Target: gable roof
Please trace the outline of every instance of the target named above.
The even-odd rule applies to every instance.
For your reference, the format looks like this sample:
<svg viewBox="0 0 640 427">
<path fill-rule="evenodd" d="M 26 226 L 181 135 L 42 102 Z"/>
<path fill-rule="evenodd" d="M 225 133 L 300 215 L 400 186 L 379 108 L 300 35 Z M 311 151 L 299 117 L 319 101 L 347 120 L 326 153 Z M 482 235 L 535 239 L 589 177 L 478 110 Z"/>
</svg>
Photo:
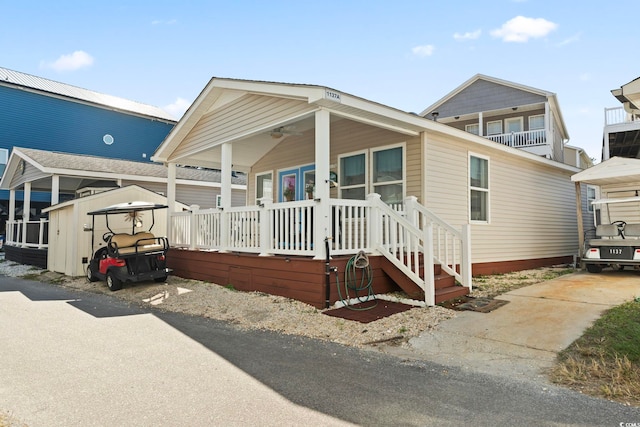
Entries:
<svg viewBox="0 0 640 427">
<path fill-rule="evenodd" d="M 130 161 L 92 156 L 55 152 L 26 148 L 14 147 L 4 173 L 0 182 L 0 188 L 9 189 L 11 179 L 17 172 L 19 162 L 22 158 L 37 169 L 43 175 L 59 175 L 67 177 L 117 180 L 122 179 L 151 182 L 166 182 L 169 170 L 161 164 Z M 220 170 L 211 170 L 180 167 L 176 167 L 176 177 L 179 183 L 198 185 L 220 186 L 221 174 Z M 239 189 L 243 189 L 246 184 L 246 175 L 239 174 L 231 180 Z"/>
<path fill-rule="evenodd" d="M 89 103 L 94 105 L 164 120 L 175 123 L 176 119 L 168 113 L 160 108 L 146 104 L 89 90 L 63 83 L 4 68 L 0 67 L 0 85 L 26 90 L 32 90 L 40 93 L 67 98 L 74 101 L 79 101 Z"/>
<path fill-rule="evenodd" d="M 424 117 L 431 114 L 431 112 L 436 111 L 443 105 L 480 80 L 503 86 L 535 95 L 546 98 L 550 105 L 552 110 L 557 116 L 558 122 L 561 127 L 562 133 L 567 140 L 569 138 L 565 123 L 555 93 L 512 82 L 481 74 L 476 74 L 439 100 L 429 106 L 419 114 Z"/>
<path fill-rule="evenodd" d="M 618 184 L 624 184 L 632 182 L 640 182 L 640 159 L 617 157 L 613 157 L 579 173 L 572 176 L 571 180 L 575 182 L 580 182 L 597 185 Z"/>
<path fill-rule="evenodd" d="M 153 155 L 152 160 L 159 162 L 197 165 L 215 168 L 220 168 L 221 146 L 226 143 L 233 143 L 233 169 L 248 172 L 253 164 L 278 143 L 269 137 L 269 132 L 278 126 L 284 126 L 291 123 L 303 123 L 313 129 L 315 112 L 321 110 L 329 111 L 332 117 L 356 121 L 413 137 L 427 131 L 465 140 L 469 143 L 570 172 L 577 172 L 579 169 L 519 149 L 506 146 L 435 121 L 323 86 L 219 78 L 213 77 Z"/>
<path fill-rule="evenodd" d="M 640 77 L 639 77 L 622 86 L 618 89 L 611 90 L 611 93 L 624 105 L 627 112 L 631 113 L 635 110 L 640 110 Z"/>
</svg>

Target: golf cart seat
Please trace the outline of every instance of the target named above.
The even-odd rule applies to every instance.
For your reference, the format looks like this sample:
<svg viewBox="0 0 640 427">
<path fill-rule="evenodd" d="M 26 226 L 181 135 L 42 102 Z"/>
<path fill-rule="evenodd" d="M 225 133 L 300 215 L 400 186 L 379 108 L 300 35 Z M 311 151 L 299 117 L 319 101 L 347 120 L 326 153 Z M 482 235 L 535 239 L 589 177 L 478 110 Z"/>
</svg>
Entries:
<svg viewBox="0 0 640 427">
<path fill-rule="evenodd" d="M 624 233 L 625 237 L 639 238 L 640 236 L 640 224 L 636 223 L 630 223 L 625 225 L 624 229 Z"/>
<path fill-rule="evenodd" d="M 122 233 L 114 234 L 110 239 L 108 244 L 109 250 L 114 256 L 122 256 L 135 254 L 167 251 L 166 239 L 155 237 L 152 233 L 146 232 L 139 232 L 134 235 Z"/>
</svg>

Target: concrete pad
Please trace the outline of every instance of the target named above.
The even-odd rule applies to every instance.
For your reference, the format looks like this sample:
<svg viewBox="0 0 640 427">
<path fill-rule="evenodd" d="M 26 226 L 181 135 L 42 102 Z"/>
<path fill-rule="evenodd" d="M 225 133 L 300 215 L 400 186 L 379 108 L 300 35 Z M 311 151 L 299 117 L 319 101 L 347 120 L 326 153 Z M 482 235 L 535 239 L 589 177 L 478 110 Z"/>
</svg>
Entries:
<svg viewBox="0 0 640 427">
<path fill-rule="evenodd" d="M 631 300 L 640 295 L 640 276 L 634 272 L 615 272 L 599 274 L 576 273 L 509 292 L 497 298 L 509 301 L 509 303 L 489 313 L 466 311 L 458 312 L 455 317 L 442 323 L 435 329 L 410 340 L 408 349 L 387 349 L 393 354 L 429 360 L 448 365 L 499 375 L 545 380 L 544 372 L 553 365 L 557 353 L 571 344 L 609 308 Z"/>
</svg>

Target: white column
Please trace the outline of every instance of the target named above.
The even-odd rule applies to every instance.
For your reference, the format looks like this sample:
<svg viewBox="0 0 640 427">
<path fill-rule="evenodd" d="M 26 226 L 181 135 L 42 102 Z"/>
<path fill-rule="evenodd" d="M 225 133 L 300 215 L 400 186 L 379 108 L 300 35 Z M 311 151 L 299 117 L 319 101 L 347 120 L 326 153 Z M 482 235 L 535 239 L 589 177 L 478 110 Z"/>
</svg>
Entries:
<svg viewBox="0 0 640 427">
<path fill-rule="evenodd" d="M 23 220 L 25 221 L 29 221 L 30 217 L 30 210 L 31 188 L 31 183 L 27 181 L 24 185 L 23 211 Z"/>
<path fill-rule="evenodd" d="M 561 161 L 564 159 L 556 159 L 555 156 L 554 143 L 553 136 L 551 132 L 551 119 L 549 103 L 545 101 L 545 139 L 546 143 L 551 149 L 551 159 Z M 564 148 L 561 149 L 564 151 Z"/>
<path fill-rule="evenodd" d="M 232 152 L 232 143 L 224 143 L 221 147 L 221 204 L 223 210 L 221 214 L 221 233 L 220 240 L 221 252 L 228 251 L 230 227 L 230 217 L 227 211 L 231 206 Z"/>
<path fill-rule="evenodd" d="M 54 205 L 59 203 L 59 195 L 60 191 L 59 180 L 59 175 L 52 175 L 51 194 L 51 205 Z"/>
<path fill-rule="evenodd" d="M 610 158 L 610 154 L 609 139 L 610 133 L 605 131 L 603 141 L 602 157 L 602 161 L 608 160 Z"/>
<path fill-rule="evenodd" d="M 167 215 L 166 236 L 172 236 L 172 227 L 171 214 L 176 211 L 176 163 L 167 163 L 168 170 L 167 181 L 167 202 L 168 210 Z"/>
<path fill-rule="evenodd" d="M 315 113 L 315 158 L 316 194 L 315 196 L 317 201 L 314 225 L 315 259 L 323 259 L 326 257 L 325 250 L 325 238 L 331 236 L 331 231 L 330 222 L 331 218 L 330 193 L 330 113 L 325 110 L 320 110 Z"/>
<path fill-rule="evenodd" d="M 483 114 L 481 111 L 479 114 L 479 136 L 483 136 L 484 135 L 483 122 Z"/>
<path fill-rule="evenodd" d="M 15 210 L 16 194 L 15 189 L 10 189 L 9 196 L 10 196 L 9 201 L 9 205 L 8 220 L 10 221 L 14 221 L 15 219 Z"/>
</svg>

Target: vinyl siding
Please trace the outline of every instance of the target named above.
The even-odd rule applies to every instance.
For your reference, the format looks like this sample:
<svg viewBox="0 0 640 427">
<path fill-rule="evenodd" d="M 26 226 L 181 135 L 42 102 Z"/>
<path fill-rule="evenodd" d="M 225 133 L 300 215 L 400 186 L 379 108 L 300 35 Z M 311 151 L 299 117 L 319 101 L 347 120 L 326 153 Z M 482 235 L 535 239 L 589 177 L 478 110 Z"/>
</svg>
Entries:
<svg viewBox="0 0 640 427">
<path fill-rule="evenodd" d="M 123 113 L 36 93 L 0 86 L 0 148 L 22 147 L 139 161 L 148 161 L 157 148 L 172 128 L 173 124 Z M 102 139 L 105 134 L 114 136 L 114 144 L 106 145 Z"/>
<path fill-rule="evenodd" d="M 317 108 L 301 101 L 286 99 L 281 99 L 255 95 L 246 95 L 231 103 L 225 105 L 225 109 L 203 116 L 196 125 L 189 133 L 176 151 L 172 153 L 172 157 L 179 157 L 187 153 L 194 152 L 208 148 L 213 143 L 221 141 L 230 136 L 240 134 L 247 133 L 286 119 L 293 114 L 300 115 L 306 110 L 310 113 Z"/>
<path fill-rule="evenodd" d="M 404 135 L 345 119 L 331 122 L 330 136 L 331 140 L 330 161 L 332 171 L 338 172 L 338 156 L 342 154 L 401 143 L 405 145 L 405 163 L 407 184 L 405 190 L 405 195 L 414 195 L 420 198 L 421 190 L 421 159 L 422 155 L 419 137 L 411 138 Z M 274 172 L 274 186 L 277 187 L 277 174 L 278 170 L 314 163 L 315 158 L 314 135 L 313 129 L 300 136 L 290 136 L 286 138 L 253 166 L 248 178 L 249 205 L 255 198 L 255 175 L 270 171 Z M 331 197 L 338 197 L 337 189 L 332 189 Z M 274 200 L 277 200 L 277 188 L 274 188 Z"/>
<path fill-rule="evenodd" d="M 575 212 L 575 187 L 570 180 L 571 172 L 565 172 L 486 148 L 470 147 L 462 141 L 429 138 L 427 144 L 427 207 L 452 224 L 458 226 L 468 222 L 468 152 L 489 157 L 490 222 L 486 224 L 471 224 L 473 263 L 543 258 L 578 254 L 577 222 Z"/>
<path fill-rule="evenodd" d="M 214 208 L 217 195 L 221 194 L 220 188 L 216 187 L 209 187 L 185 185 L 176 185 L 176 201 L 189 206 L 194 205 L 198 205 L 202 209 Z M 123 181 L 123 186 L 132 185 L 137 185 L 154 192 L 166 195 L 167 191 L 167 187 L 165 183 L 155 183 L 132 181 Z M 232 206 L 243 206 L 246 204 L 245 200 L 246 196 L 244 190 L 232 190 Z"/>
</svg>

